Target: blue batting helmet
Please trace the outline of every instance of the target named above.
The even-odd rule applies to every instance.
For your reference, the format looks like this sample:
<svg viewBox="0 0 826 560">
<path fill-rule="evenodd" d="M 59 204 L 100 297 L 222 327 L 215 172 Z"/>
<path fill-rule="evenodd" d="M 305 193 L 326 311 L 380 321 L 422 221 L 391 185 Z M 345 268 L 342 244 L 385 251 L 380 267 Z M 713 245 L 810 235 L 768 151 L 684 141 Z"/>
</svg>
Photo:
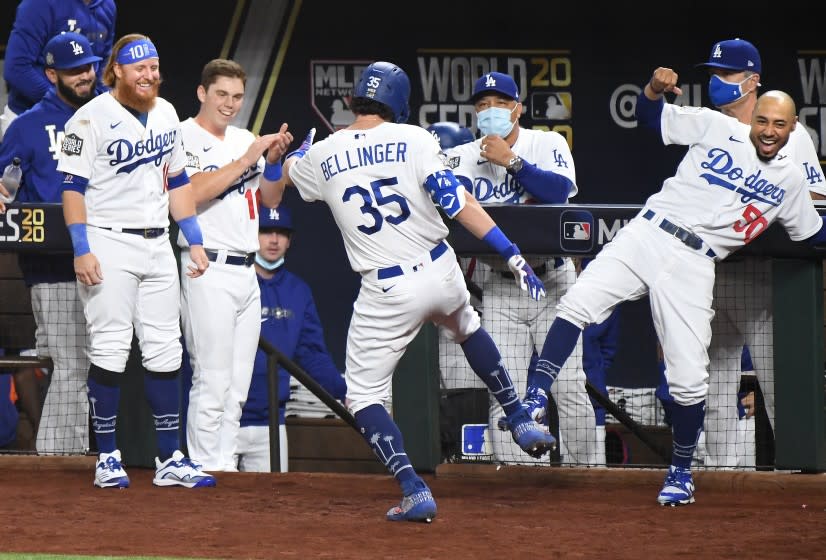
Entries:
<svg viewBox="0 0 826 560">
<path fill-rule="evenodd" d="M 409 116 L 409 98 L 411 89 L 408 77 L 402 69 L 392 63 L 380 61 L 371 64 L 365 69 L 354 89 L 353 96 L 371 99 L 386 105 L 392 109 L 397 123 L 406 123 Z"/>
<path fill-rule="evenodd" d="M 440 146 L 443 150 L 474 141 L 474 136 L 470 129 L 461 126 L 456 123 L 444 121 L 431 124 L 427 129 L 439 142 Z"/>
<path fill-rule="evenodd" d="M 281 229 L 291 231 L 293 230 L 292 216 L 288 208 L 282 204 L 282 205 L 276 208 L 269 208 L 262 205 L 259 209 L 259 230 L 268 229 Z"/>
</svg>

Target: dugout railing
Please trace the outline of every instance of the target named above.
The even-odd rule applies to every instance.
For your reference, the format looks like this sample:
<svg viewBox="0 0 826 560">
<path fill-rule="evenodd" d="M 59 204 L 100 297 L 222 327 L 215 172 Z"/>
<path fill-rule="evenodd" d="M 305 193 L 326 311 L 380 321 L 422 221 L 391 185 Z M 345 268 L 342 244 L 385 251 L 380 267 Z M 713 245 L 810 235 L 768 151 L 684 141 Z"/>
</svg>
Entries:
<svg viewBox="0 0 826 560">
<path fill-rule="evenodd" d="M 826 438 L 824 404 L 824 355 L 823 250 L 813 248 L 804 242 L 792 242 L 777 224 L 736 255 L 744 257 L 771 257 L 773 262 L 774 354 L 776 414 L 774 463 L 775 468 L 813 472 L 826 471 Z M 637 205 L 538 205 L 522 206 L 487 206 L 489 212 L 526 255 L 587 257 L 595 255 L 641 208 Z M 425 328 L 413 342 L 400 363 L 394 382 L 393 412 L 404 435 L 409 455 L 418 469 L 431 470 L 441 462 L 439 407 L 443 395 L 440 386 L 438 356 L 438 335 L 434 328 Z M 13 203 L 0 218 L 0 252 L 12 253 L 20 251 L 65 253 L 72 249 L 68 234 L 63 224 L 62 207 L 56 204 L 25 205 Z M 154 455 L 150 422 L 141 403 L 140 378 L 126 385 L 118 425 L 119 438 L 132 440 L 121 447 L 129 451 L 123 459 L 135 465 L 150 464 Z M 495 256 L 485 244 L 475 239 L 456 223 L 449 221 L 451 243 L 459 256 Z M 22 334 L 14 323 L 17 319 L 0 307 L 0 346 L 15 346 L 8 341 Z M 566 234 L 566 224 L 587 225 L 588 236 Z M 21 359 L 18 355 L 0 357 L 0 370 L 7 370 Z M 346 411 L 334 400 L 328 405 L 347 422 Z"/>
</svg>

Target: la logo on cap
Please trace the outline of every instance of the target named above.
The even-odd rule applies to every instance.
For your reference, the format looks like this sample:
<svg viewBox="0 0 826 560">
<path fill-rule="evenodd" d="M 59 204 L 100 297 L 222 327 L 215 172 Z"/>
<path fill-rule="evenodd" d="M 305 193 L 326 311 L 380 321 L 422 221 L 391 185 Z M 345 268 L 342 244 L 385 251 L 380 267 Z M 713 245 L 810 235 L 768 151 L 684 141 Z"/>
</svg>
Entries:
<svg viewBox="0 0 826 560">
<path fill-rule="evenodd" d="M 715 49 L 712 55 L 712 58 L 721 58 L 722 56 L 722 50 L 719 43 L 715 45 Z"/>
<path fill-rule="evenodd" d="M 269 213 L 269 219 L 274 220 L 280 220 L 280 217 L 277 209 L 273 208 L 270 208 Z"/>
<path fill-rule="evenodd" d="M 495 87 L 496 85 L 496 80 L 491 74 L 487 74 L 486 77 L 485 86 L 488 87 Z"/>
<path fill-rule="evenodd" d="M 82 45 L 79 44 L 75 41 L 73 40 L 69 42 L 72 47 L 73 53 L 75 56 L 83 54 L 84 52 Z"/>
</svg>

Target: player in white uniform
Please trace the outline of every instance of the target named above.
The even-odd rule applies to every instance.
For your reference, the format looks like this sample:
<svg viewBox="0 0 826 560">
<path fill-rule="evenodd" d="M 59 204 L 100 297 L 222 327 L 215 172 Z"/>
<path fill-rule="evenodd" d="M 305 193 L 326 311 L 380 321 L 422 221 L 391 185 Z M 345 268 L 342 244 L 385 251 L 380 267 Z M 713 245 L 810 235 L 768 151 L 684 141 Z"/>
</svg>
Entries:
<svg viewBox="0 0 826 560">
<path fill-rule="evenodd" d="M 448 161 L 456 176 L 481 204 L 523 204 L 536 203 L 563 204 L 578 193 L 574 161 L 566 140 L 559 132 L 524 129 L 517 123 L 523 108 L 516 83 L 510 75 L 490 71 L 475 82 L 472 97 L 482 138 L 447 150 Z M 559 298 L 577 278 L 571 258 L 551 258 L 529 261 L 546 286 L 549 297 L 540 301 L 518 301 L 519 289 L 514 284 L 512 275 L 502 264 L 485 259 L 491 269 L 481 284 L 484 294 L 482 323 L 500 347 L 504 361 L 518 387 L 527 387 L 531 356 L 539 350 L 552 321 Z M 581 343 L 576 350 L 577 358 L 564 367 L 551 387 L 558 410 L 562 461 L 580 464 L 596 464 L 599 459 L 594 411 L 586 392 Z M 489 413 L 490 433 L 494 455 L 500 461 L 524 463 L 537 462 L 525 454 L 496 428 L 503 414 L 501 408 L 492 398 Z M 538 422 L 546 416 L 548 394 L 526 395 L 526 401 L 538 401 L 542 406 L 533 406 Z"/>
<path fill-rule="evenodd" d="M 664 506 L 693 503 L 694 485 L 690 465 L 703 423 L 707 389 L 715 264 L 765 231 L 772 222 L 779 221 L 792 240 L 826 241 L 826 226 L 808 198 L 805 178 L 797 166 L 780 152 L 796 123 L 794 102 L 784 92 L 770 91 L 759 98 L 750 127 L 708 108 L 680 107 L 662 102 L 665 90 L 679 92 L 676 73 L 668 68 L 657 68 L 637 100 L 637 117 L 641 124 L 659 125 L 664 143 L 685 145 L 689 147 L 674 176 L 665 181 L 660 192 L 649 197 L 643 209 L 597 256 L 562 299 L 539 359 L 537 382 L 544 387 L 567 359 L 585 325 L 602 321 L 619 303 L 649 295 L 653 322 L 663 350 L 669 391 L 674 400 L 671 414 L 673 442 L 672 461 L 657 501 Z"/>
<path fill-rule="evenodd" d="M 725 263 L 718 271 L 715 284 L 714 301 L 716 313 L 710 350 L 711 359 L 708 402 L 706 410 L 705 433 L 706 454 L 697 456 L 707 467 L 733 467 L 738 464 L 737 447 L 738 413 L 737 406 L 741 372 L 741 356 L 744 343 L 748 345 L 759 383 L 764 396 L 765 407 L 770 423 L 774 427 L 774 388 L 772 286 L 772 259 L 753 257 Z M 719 41 L 712 46 L 708 61 L 698 65 L 707 68 L 711 74 L 708 91 L 712 102 L 723 113 L 745 123 L 749 122 L 757 100 L 762 68 L 760 54 L 754 45 L 741 39 Z M 805 127 L 801 125 L 795 128 L 783 150 L 784 154 L 799 166 L 806 178 L 810 196 L 814 199 L 826 199 L 826 182 L 813 141 Z"/>
<path fill-rule="evenodd" d="M 256 197 L 260 186 L 265 205 L 270 201 L 274 187 L 273 179 L 281 178 L 280 159 L 293 140 L 283 124 L 280 132 L 257 137 L 249 131 L 230 125 L 243 104 L 246 73 L 237 62 L 216 58 L 205 65 L 197 91 L 200 107 L 198 114 L 180 124 L 187 157 L 187 170 L 192 186 L 207 257 L 213 263 L 202 278 L 193 279 L 186 277 L 184 268 L 189 247 L 182 232 L 177 241 L 182 250 L 182 322 L 193 373 L 186 428 L 188 450 L 192 459 L 202 464 L 206 471 L 236 471 L 235 456 L 242 407 L 248 394 L 260 331 L 260 292 L 253 264 L 258 246 L 258 206 Z"/>
<path fill-rule="evenodd" d="M 469 304 L 469 294 L 454 253 L 445 239 L 449 232 L 434 203 L 501 254 L 533 298 L 544 297 L 544 288 L 517 249 L 447 169 L 438 143 L 430 133 L 418 126 L 406 125 L 410 84 L 404 71 L 389 62 L 376 62 L 367 67 L 355 87 L 351 106 L 356 122 L 308 149 L 302 148 L 285 162 L 288 183 L 295 185 L 304 201 L 322 200 L 327 203 L 340 230 L 352 268 L 363 275 L 349 330 L 346 357 L 347 402 L 366 441 L 400 484 L 404 496 L 400 505 L 386 513 L 389 520 L 430 521 L 436 514 L 436 504 L 428 487 L 414 470 L 405 452 L 401 433 L 387 411 L 393 372 L 405 349 L 427 320 L 448 329 L 455 341 L 461 344 L 471 366 L 498 398 L 511 422 L 512 434 L 524 451 L 540 457 L 555 446 L 553 437 L 526 414 L 493 340 L 480 325 L 479 315 Z"/>
<path fill-rule="evenodd" d="M 79 294 L 88 324 L 90 369 L 87 381 L 92 423 L 99 452 L 94 482 L 95 486 L 124 488 L 130 485 L 115 438 L 121 384 L 131 346 L 134 325 L 146 371 L 144 388 L 154 419 L 158 449 L 153 484 L 163 486 L 178 485 L 188 487 L 215 486 L 215 479 L 181 453 L 179 437 L 180 389 L 178 380 L 181 365 L 179 279 L 168 233 L 170 212 L 192 246 L 186 273 L 194 278 L 202 275 L 208 266 L 189 181 L 184 169 L 186 163 L 178 117 L 173 106 L 157 95 L 160 78 L 158 52 L 150 40 L 143 35 L 131 34 L 118 39 L 104 72 L 104 82 L 113 89 L 82 106 L 67 122 L 57 169 L 64 173 L 63 190 L 64 215 L 73 245 Z"/>
</svg>

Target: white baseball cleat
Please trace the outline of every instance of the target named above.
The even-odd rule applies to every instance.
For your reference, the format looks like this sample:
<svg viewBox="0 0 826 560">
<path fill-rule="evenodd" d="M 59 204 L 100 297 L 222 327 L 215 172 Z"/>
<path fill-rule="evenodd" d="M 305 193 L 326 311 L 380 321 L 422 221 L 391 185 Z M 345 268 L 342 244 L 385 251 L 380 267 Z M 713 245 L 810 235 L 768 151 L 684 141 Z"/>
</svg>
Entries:
<svg viewBox="0 0 826 560">
<path fill-rule="evenodd" d="M 182 486 L 187 488 L 216 487 L 216 481 L 213 476 L 204 472 L 200 464 L 184 456 L 181 451 L 176 450 L 170 458 L 163 462 L 155 457 L 156 471 L 152 484 L 159 486 Z"/>
<path fill-rule="evenodd" d="M 111 453 L 101 453 L 98 458 L 95 474 L 94 486 L 102 488 L 116 487 L 117 488 L 129 488 L 129 479 L 127 474 L 123 468 L 121 461 L 121 454 L 119 450 L 115 450 Z"/>
</svg>

